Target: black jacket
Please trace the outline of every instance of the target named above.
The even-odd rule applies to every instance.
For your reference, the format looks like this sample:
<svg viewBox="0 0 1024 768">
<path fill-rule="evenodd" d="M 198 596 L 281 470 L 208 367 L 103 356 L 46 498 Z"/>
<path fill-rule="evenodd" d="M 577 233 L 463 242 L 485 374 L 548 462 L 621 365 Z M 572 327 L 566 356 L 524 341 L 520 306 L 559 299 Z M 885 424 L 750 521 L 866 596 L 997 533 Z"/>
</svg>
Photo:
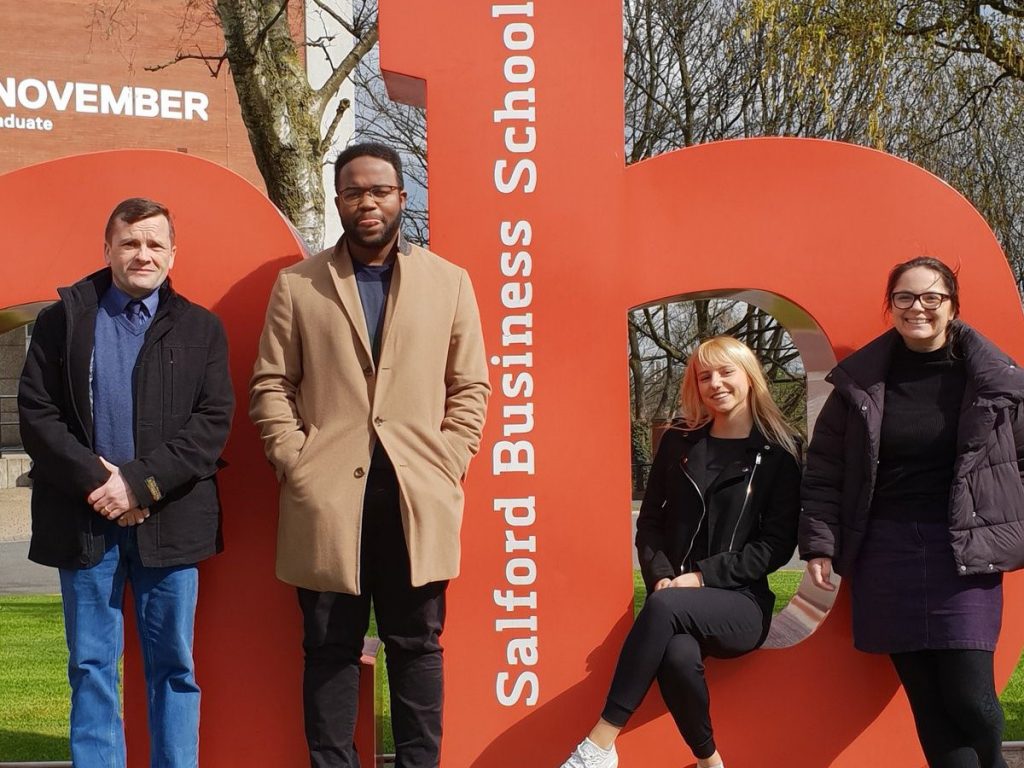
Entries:
<svg viewBox="0 0 1024 768">
<path fill-rule="evenodd" d="M 1024 392 L 1024 373 L 1010 359 L 983 336 L 959 321 L 958 353 L 964 358 L 968 378 L 960 414 L 948 519 L 957 570 L 962 575 L 1012 570 L 1024 566 L 1024 487 L 1020 476 L 1024 463 L 1024 419 L 1020 410 Z M 802 558 L 830 557 L 838 574 L 850 573 L 868 525 L 876 477 L 886 380 L 894 345 L 901 342 L 897 331 L 890 330 L 844 360 L 825 378 L 835 386 L 817 420 L 809 448 L 802 490 L 803 513 L 800 524 L 800 550 Z"/>
<path fill-rule="evenodd" d="M 227 364 L 227 342 L 219 318 L 174 292 L 168 279 L 160 289 L 159 309 L 150 324 L 133 373 L 136 459 L 119 468 L 141 507 L 150 509 L 151 516 L 137 528 L 140 558 L 145 566 L 162 567 L 194 563 L 221 550 L 220 511 L 215 475 L 230 426 L 235 401 Z M 90 374 L 98 302 L 111 283 L 110 269 L 104 269 L 58 292 L 61 300 L 39 313 L 19 386 L 20 428 L 23 442 L 33 461 L 32 530 L 29 558 L 41 564 L 73 569 L 94 566 L 104 553 L 104 533 L 111 524 L 88 505 L 86 497 L 109 477 L 92 448 L 93 438 Z"/>
<path fill-rule="evenodd" d="M 794 457 L 781 447 L 770 443 L 755 429 L 748 440 L 743 460 L 725 467 L 703 495 L 699 492 L 705 467 L 708 427 L 692 431 L 672 427 L 664 433 L 652 467 L 637 523 L 636 546 L 645 583 L 649 593 L 661 578 L 673 578 L 684 572 L 699 570 L 706 586 L 731 589 L 750 588 L 757 594 L 770 597 L 766 576 L 786 563 L 794 553 L 799 509 L 800 468 Z M 707 539 L 701 547 L 709 556 L 692 562 L 695 539 L 704 515 L 708 518 Z"/>
</svg>

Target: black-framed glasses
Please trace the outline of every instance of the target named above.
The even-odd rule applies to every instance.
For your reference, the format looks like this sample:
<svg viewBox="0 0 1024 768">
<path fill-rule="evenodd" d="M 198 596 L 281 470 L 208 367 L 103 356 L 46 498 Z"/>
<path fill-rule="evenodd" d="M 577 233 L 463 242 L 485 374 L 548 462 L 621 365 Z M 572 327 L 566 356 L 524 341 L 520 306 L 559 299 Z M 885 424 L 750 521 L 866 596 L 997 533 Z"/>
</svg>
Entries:
<svg viewBox="0 0 1024 768">
<path fill-rule="evenodd" d="M 918 300 L 924 309 L 933 310 L 938 308 L 947 300 L 951 298 L 949 294 L 934 292 L 915 293 L 907 291 L 898 291 L 892 293 L 890 296 L 892 306 L 899 309 L 910 309 Z"/>
<path fill-rule="evenodd" d="M 347 204 L 352 205 L 357 204 L 362 201 L 365 195 L 369 194 L 375 202 L 383 202 L 392 194 L 401 188 L 395 185 L 376 185 L 367 188 L 355 187 L 349 187 L 342 190 L 339 194 L 340 198 Z"/>
</svg>

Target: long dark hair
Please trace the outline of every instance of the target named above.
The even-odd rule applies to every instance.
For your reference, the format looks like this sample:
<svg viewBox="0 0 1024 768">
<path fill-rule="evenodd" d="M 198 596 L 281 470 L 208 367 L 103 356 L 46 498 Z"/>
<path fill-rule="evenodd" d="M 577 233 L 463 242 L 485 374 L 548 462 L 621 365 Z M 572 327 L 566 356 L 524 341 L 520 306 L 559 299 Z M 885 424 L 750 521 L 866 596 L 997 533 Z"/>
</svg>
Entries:
<svg viewBox="0 0 1024 768">
<path fill-rule="evenodd" d="M 959 316 L 960 312 L 960 300 L 958 274 L 959 268 L 954 269 L 938 259 L 930 256 L 919 256 L 894 266 L 889 273 L 883 301 L 883 311 L 888 314 L 892 311 L 891 298 L 894 288 L 900 277 L 908 271 L 918 267 L 927 269 L 938 274 L 944 284 L 952 308 L 953 318 L 948 327 L 947 334 L 947 348 L 953 358 L 958 356 L 958 345 L 960 330 Z"/>
</svg>

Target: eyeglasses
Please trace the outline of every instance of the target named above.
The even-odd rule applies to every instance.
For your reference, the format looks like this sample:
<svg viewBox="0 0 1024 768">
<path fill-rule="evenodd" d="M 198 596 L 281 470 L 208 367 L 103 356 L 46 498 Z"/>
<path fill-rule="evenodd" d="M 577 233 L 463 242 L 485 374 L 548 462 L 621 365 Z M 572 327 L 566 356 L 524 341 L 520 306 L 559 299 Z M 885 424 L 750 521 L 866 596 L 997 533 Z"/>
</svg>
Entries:
<svg viewBox="0 0 1024 768">
<path fill-rule="evenodd" d="M 343 189 L 339 194 L 340 198 L 348 205 L 352 205 L 360 203 L 366 194 L 369 194 L 375 202 L 384 202 L 391 194 L 400 189 L 400 187 L 393 185 L 376 185 L 368 188 L 352 187 Z"/>
<path fill-rule="evenodd" d="M 949 294 L 934 292 L 916 293 L 904 291 L 893 292 L 890 296 L 892 306 L 899 309 L 910 309 L 918 300 L 924 309 L 931 310 L 937 309 L 947 300 L 951 298 Z"/>
</svg>

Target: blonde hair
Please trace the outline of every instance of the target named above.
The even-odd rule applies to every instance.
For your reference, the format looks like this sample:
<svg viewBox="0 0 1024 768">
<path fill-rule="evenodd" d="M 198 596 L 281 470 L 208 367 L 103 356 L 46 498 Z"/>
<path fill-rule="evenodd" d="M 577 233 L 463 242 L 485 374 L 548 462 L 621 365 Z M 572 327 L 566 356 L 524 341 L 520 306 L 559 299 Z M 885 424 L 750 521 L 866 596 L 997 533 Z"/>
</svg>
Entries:
<svg viewBox="0 0 1024 768">
<path fill-rule="evenodd" d="M 795 438 L 797 433 L 786 421 L 771 395 L 760 362 L 747 345 L 731 336 L 715 336 L 701 343 L 689 358 L 680 387 L 681 418 L 688 429 L 698 429 L 713 420 L 700 396 L 697 378 L 700 370 L 720 365 L 735 365 L 745 372 L 750 384 L 749 405 L 754 424 L 764 437 L 782 447 L 799 460 L 799 449 Z"/>
</svg>

